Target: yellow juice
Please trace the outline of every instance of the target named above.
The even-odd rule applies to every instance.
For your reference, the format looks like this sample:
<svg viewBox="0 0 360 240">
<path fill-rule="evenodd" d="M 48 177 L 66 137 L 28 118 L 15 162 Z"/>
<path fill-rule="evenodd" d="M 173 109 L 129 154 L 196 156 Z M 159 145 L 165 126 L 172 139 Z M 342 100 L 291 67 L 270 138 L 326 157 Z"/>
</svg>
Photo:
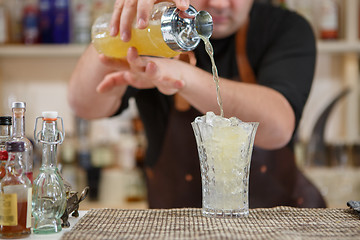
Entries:
<svg viewBox="0 0 360 240">
<path fill-rule="evenodd" d="M 165 57 L 173 57 L 181 53 L 173 50 L 164 42 L 161 31 L 160 25 L 150 25 L 145 29 L 133 29 L 131 33 L 131 40 L 128 42 L 124 42 L 120 39 L 119 35 L 115 37 L 110 37 L 109 31 L 99 32 L 92 36 L 92 40 L 95 47 L 99 52 L 109 57 L 120 58 L 126 58 L 128 47 L 136 47 L 139 55 L 143 55 Z"/>
</svg>

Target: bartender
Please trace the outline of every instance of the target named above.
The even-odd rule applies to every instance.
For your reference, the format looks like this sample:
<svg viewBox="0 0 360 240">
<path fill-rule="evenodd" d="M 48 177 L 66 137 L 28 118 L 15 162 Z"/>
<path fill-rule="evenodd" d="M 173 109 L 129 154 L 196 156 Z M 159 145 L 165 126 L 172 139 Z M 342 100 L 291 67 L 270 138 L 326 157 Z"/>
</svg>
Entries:
<svg viewBox="0 0 360 240">
<path fill-rule="evenodd" d="M 308 22 L 296 13 L 266 4 L 257 3 L 252 0 L 174 0 L 176 6 L 181 10 L 186 10 L 190 3 L 195 9 L 208 11 L 213 19 L 213 33 L 210 40 L 214 50 L 214 56 L 220 77 L 220 87 L 225 117 L 236 117 L 244 121 L 259 122 L 250 170 L 250 181 L 249 198 L 250 208 L 279 206 L 283 205 L 301 207 L 325 207 L 325 202 L 318 190 L 298 169 L 294 160 L 293 143 L 294 134 L 299 124 L 305 104 L 309 95 L 314 75 L 316 51 L 314 34 Z M 148 144 L 145 161 L 149 208 L 201 207 L 201 178 L 198 154 L 194 135 L 190 124 L 196 117 L 211 111 L 219 114 L 215 85 L 212 79 L 210 59 L 201 43 L 191 55 L 174 58 L 157 58 L 138 55 L 136 48 L 129 48 L 125 59 L 113 59 L 98 53 L 91 43 L 79 60 L 71 77 L 68 98 L 71 106 L 77 116 L 87 119 L 95 119 L 109 117 L 120 114 L 126 109 L 130 98 L 135 98 L 140 117 L 144 125 Z M 111 35 L 120 37 L 122 41 L 129 41 L 131 37 L 131 27 L 134 20 L 137 28 L 143 29 L 147 27 L 154 0 L 116 0 L 111 22 Z"/>
</svg>

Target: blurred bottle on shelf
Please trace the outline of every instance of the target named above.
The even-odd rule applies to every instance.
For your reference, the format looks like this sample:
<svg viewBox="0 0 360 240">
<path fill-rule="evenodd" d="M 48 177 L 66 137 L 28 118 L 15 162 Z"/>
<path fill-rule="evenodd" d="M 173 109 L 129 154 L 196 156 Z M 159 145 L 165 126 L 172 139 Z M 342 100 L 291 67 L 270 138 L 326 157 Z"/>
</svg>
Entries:
<svg viewBox="0 0 360 240">
<path fill-rule="evenodd" d="M 67 139 L 63 144 L 61 148 L 60 149 L 60 165 L 59 169 L 63 177 L 68 183 L 71 186 L 75 189 L 81 189 L 79 188 L 78 187 L 78 180 L 77 180 L 79 168 L 77 167 L 76 158 L 76 146 L 75 139 L 71 134 L 67 133 L 66 132 Z"/>
<path fill-rule="evenodd" d="M 39 19 L 40 39 L 41 43 L 52 43 L 53 41 L 53 36 L 52 32 L 54 21 L 54 17 L 53 19 L 54 13 L 54 8 L 53 1 L 51 0 L 39 0 Z"/>
<path fill-rule="evenodd" d="M 77 153 L 77 157 L 79 165 L 86 171 L 87 179 L 87 184 L 90 188 L 89 193 L 89 200 L 94 201 L 98 200 L 99 184 L 100 179 L 101 175 L 101 168 L 92 166 L 92 161 L 91 149 L 90 136 L 90 132 L 91 122 L 87 120 L 77 117 L 76 120 L 77 139 L 78 143 L 77 145 L 78 149 Z"/>
<path fill-rule="evenodd" d="M 7 3 L 9 3 L 10 15 L 10 42 L 13 43 L 22 43 L 23 39 L 23 24 L 24 4 L 24 0 L 12 0 Z"/>
<path fill-rule="evenodd" d="M 337 39 L 339 35 L 339 8 L 338 3 L 334 0 L 321 0 L 320 10 L 319 23 L 319 28 L 320 38 L 323 39 Z"/>
<path fill-rule="evenodd" d="M 111 13 L 113 9 L 114 1 L 110 0 L 93 0 L 92 9 L 92 18 L 91 23 L 92 23 L 100 16 L 106 13 Z"/>
<path fill-rule="evenodd" d="M 7 6 L 6 5 L 4 0 L 0 0 L 0 44 L 4 44 L 9 42 L 10 38 L 10 34 L 9 19 L 9 10 Z"/>
<path fill-rule="evenodd" d="M 296 11 L 309 21 L 312 25 L 314 22 L 314 15 L 313 11 L 314 7 L 314 2 L 311 0 L 300 0 L 302 1 L 298 1 L 295 3 L 295 7 Z"/>
<path fill-rule="evenodd" d="M 28 44 L 34 44 L 39 43 L 40 38 L 39 21 L 38 2 L 35 0 L 25 0 L 23 12 L 23 43 Z"/>
<path fill-rule="evenodd" d="M 59 44 L 63 44 L 70 43 L 70 13 L 69 0 L 54 0 L 54 17 L 53 38 L 53 42 Z"/>
<path fill-rule="evenodd" d="M 143 167 L 144 165 L 145 156 L 147 147 L 147 143 L 143 123 L 139 116 L 137 116 L 132 119 L 132 122 L 134 133 L 136 140 L 137 146 L 135 154 L 136 165 L 139 167 Z"/>
<path fill-rule="evenodd" d="M 134 166 L 125 170 L 128 172 L 128 180 L 126 184 L 126 202 L 135 202 L 142 201 L 146 199 L 146 190 L 145 175 L 143 171 L 144 167 L 144 161 L 147 144 L 144 129 L 143 123 L 139 116 L 135 116 L 132 120 L 133 134 L 134 138 L 136 144 L 133 159 L 134 157 Z"/>
<path fill-rule="evenodd" d="M 91 33 L 90 35 L 91 29 L 92 20 L 91 17 L 91 5 L 89 1 L 87 0 L 73 0 L 72 5 L 73 12 L 72 17 L 73 40 L 73 42 L 78 43 L 89 43 L 91 40 Z"/>
</svg>

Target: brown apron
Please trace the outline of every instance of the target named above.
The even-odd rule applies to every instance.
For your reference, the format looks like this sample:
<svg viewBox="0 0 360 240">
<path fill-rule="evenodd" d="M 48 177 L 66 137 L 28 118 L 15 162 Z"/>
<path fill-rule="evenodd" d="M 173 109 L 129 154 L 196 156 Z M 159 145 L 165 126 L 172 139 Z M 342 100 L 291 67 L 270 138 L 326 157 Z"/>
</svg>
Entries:
<svg viewBox="0 0 360 240">
<path fill-rule="evenodd" d="M 146 169 L 149 208 L 202 207 L 202 196 L 200 167 L 195 137 L 189 121 L 202 114 L 188 104 L 180 95 L 176 94 L 174 107 L 171 111 L 166 132 L 162 151 L 158 160 L 154 167 Z M 250 208 L 267 207 L 272 207 L 282 205 L 298 207 L 325 207 L 326 205 L 324 200 L 320 193 L 310 181 L 306 179 L 296 166 L 293 150 L 289 146 L 276 150 L 265 150 L 255 147 L 253 153 L 250 170 L 249 191 L 249 202 Z M 247 24 L 243 28 L 239 30 L 236 36 L 236 48 L 238 68 L 241 79 L 245 82 L 256 84 L 256 79 L 247 57 L 246 52 L 246 42 Z M 195 63 L 192 55 L 190 55 L 189 62 Z"/>
</svg>

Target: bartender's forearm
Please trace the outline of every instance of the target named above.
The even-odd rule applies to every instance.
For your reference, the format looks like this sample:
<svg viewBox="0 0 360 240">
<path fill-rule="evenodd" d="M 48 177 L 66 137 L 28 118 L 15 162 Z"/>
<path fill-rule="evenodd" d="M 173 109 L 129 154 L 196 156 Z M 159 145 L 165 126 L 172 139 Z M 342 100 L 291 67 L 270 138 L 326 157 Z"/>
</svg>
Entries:
<svg viewBox="0 0 360 240">
<path fill-rule="evenodd" d="M 287 144 L 291 138 L 295 127 L 295 116 L 292 108 L 283 95 L 273 89 L 256 84 L 248 84 L 220 78 L 220 92 L 222 97 L 225 117 L 230 117 L 235 116 L 244 121 L 255 121 L 260 123 L 255 142 L 257 146 L 268 149 L 274 149 L 279 148 Z M 195 71 L 186 71 L 194 76 L 186 76 L 187 80 L 184 88 L 178 92 L 201 112 L 213 111 L 218 114 L 220 113 L 217 103 L 215 83 L 212 79 L 212 75 L 199 69 Z"/>
<path fill-rule="evenodd" d="M 105 117 L 112 115 L 119 108 L 121 101 L 121 96 L 127 88 L 125 86 L 119 87 L 108 93 L 97 93 L 96 88 L 106 75 L 114 71 L 111 67 L 104 65 L 99 59 L 99 55 L 91 44 L 81 57 L 76 66 L 71 77 L 69 85 L 68 98 L 69 103 L 72 109 L 75 113 L 78 116 L 85 119 L 91 119 Z"/>
</svg>

